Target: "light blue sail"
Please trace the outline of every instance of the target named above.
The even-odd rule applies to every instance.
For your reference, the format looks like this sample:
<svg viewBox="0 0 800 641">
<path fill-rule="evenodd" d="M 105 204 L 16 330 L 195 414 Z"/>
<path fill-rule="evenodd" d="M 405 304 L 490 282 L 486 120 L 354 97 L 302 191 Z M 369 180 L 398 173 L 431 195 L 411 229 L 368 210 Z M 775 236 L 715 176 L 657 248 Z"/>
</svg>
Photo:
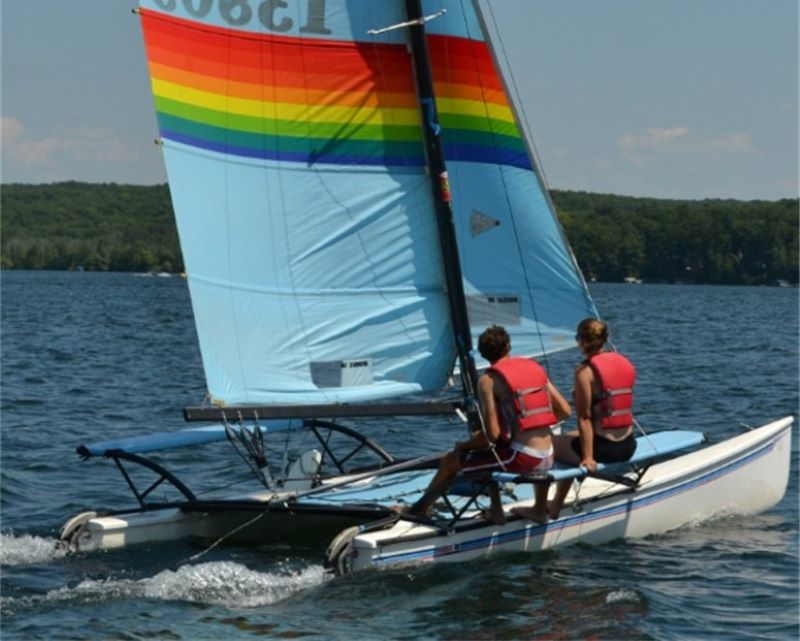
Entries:
<svg viewBox="0 0 800 641">
<path fill-rule="evenodd" d="M 468 145 L 449 150 L 447 164 L 456 221 L 459 250 L 474 341 L 489 324 L 504 325 L 512 337 L 512 350 L 517 355 L 534 356 L 574 347 L 574 333 L 579 320 L 598 315 L 543 185 L 533 154 L 532 144 L 524 137 L 519 108 L 512 92 L 504 91 L 514 122 L 515 133 L 524 145 L 527 164 L 514 161 L 482 162 L 472 154 Z M 486 37 L 481 3 L 452 0 L 426 3 L 429 9 L 439 6 L 448 9 L 445 15 L 427 24 L 428 33 L 470 39 L 473 54 L 484 62 L 474 66 L 475 82 L 488 93 L 498 84 L 506 90 L 509 83 L 498 70 L 499 55 L 490 39 Z M 489 107 L 482 116 L 499 148 L 508 137 L 508 131 L 500 128 Z M 447 59 L 456 58 L 451 38 L 450 50 L 443 53 Z M 447 140 L 450 132 L 446 126 L 442 134 Z M 478 357 L 479 368 L 489 365 Z M 484 56 L 493 63 L 490 70 Z"/>
<path fill-rule="evenodd" d="M 231 3 L 218 0 L 141 0 L 141 16 L 160 132 L 210 399 L 221 405 L 314 404 L 366 401 L 440 389 L 451 374 L 455 353 L 432 198 L 422 142 L 422 129 L 404 27 L 370 34 L 405 21 L 404 3 L 397 0 L 304 0 L 281 3 Z M 425 14 L 440 14 L 426 24 L 470 320 L 476 337 L 489 323 L 503 323 L 512 333 L 515 353 L 532 355 L 573 345 L 568 338 L 579 319 L 596 313 L 546 197 L 486 43 L 479 15 L 468 0 L 425 1 Z"/>
<path fill-rule="evenodd" d="M 369 36 L 366 25 L 385 26 L 402 19 L 402 7 L 395 1 L 369 2 L 367 12 L 350 10 L 357 2 L 294 2 L 271 14 L 223 12 L 231 4 L 145 0 L 141 12 L 166 165 L 186 268 L 209 395 L 219 404 L 301 404 L 364 401 L 441 388 L 451 372 L 454 352 L 429 182 L 425 173 L 418 112 L 406 47 L 390 41 L 398 36 Z"/>
</svg>

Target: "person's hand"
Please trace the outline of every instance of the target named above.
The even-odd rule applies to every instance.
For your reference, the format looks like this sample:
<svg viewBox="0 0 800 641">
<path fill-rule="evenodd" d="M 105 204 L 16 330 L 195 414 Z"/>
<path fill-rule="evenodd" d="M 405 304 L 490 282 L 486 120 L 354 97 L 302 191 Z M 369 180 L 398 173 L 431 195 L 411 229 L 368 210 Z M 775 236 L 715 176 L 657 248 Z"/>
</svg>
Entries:
<svg viewBox="0 0 800 641">
<path fill-rule="evenodd" d="M 595 472 L 597 468 L 597 462 L 592 458 L 584 458 L 581 462 L 581 466 L 586 468 L 590 472 Z"/>
</svg>

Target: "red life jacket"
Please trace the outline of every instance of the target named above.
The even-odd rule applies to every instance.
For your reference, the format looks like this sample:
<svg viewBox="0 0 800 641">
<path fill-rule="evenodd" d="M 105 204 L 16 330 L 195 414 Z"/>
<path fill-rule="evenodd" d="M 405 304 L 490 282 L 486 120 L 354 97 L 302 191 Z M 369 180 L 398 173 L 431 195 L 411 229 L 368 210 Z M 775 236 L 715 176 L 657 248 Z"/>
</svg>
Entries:
<svg viewBox="0 0 800 641">
<path fill-rule="evenodd" d="M 603 352 L 588 359 L 587 363 L 591 367 L 602 390 L 600 394 L 593 395 L 593 417 L 601 429 L 620 429 L 630 427 L 633 423 L 633 389 L 636 378 L 636 370 L 632 363 L 625 357 L 615 352 Z"/>
<path fill-rule="evenodd" d="M 503 379 L 511 392 L 513 403 L 513 412 L 509 412 L 503 403 L 500 408 L 502 434 L 506 440 L 510 440 L 512 427 L 523 431 L 550 427 L 559 422 L 552 408 L 547 388 L 548 376 L 543 367 L 531 359 L 516 357 L 499 360 L 486 371 L 495 373 Z"/>
</svg>

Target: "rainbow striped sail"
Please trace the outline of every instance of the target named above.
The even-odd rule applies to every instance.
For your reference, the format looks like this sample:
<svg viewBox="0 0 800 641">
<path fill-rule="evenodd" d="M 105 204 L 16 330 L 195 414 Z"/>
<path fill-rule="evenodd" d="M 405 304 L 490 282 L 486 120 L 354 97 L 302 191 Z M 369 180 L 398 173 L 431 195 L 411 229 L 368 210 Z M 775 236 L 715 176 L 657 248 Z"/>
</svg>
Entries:
<svg viewBox="0 0 800 641">
<path fill-rule="evenodd" d="M 453 366 L 454 350 L 422 138 L 422 125 L 404 28 L 372 36 L 369 32 L 405 21 L 403 0 L 140 0 L 140 11 L 157 117 L 189 283 L 209 394 L 216 402 L 228 404 L 317 403 L 360 401 L 436 389 L 444 384 Z M 448 12 L 429 24 L 429 45 L 441 131 L 453 193 L 465 283 L 476 333 L 494 318 L 515 328 L 515 346 L 532 354 L 559 342 L 588 310 L 583 285 L 543 193 L 472 4 L 466 1 L 426 2 L 431 12 L 443 6 Z M 475 236 L 475 216 L 492 223 Z M 553 300 L 532 303 L 534 290 Z"/>
</svg>

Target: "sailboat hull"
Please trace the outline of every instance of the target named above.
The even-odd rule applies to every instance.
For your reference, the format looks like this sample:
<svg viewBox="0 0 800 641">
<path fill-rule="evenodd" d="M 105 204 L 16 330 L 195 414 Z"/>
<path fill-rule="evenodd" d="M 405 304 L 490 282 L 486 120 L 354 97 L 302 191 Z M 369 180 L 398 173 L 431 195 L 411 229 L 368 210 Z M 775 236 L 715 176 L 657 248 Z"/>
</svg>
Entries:
<svg viewBox="0 0 800 641">
<path fill-rule="evenodd" d="M 265 544 L 289 541 L 313 544 L 332 537 L 341 529 L 353 525 L 357 519 L 351 515 L 274 514 L 255 509 L 251 510 L 200 512 L 188 512 L 178 508 L 167 508 L 145 512 L 138 512 L 128 515 L 94 516 L 79 524 L 80 530 L 70 541 L 72 547 L 84 551 L 121 548 L 150 543 L 165 543 L 185 540 L 212 541 L 224 538 L 227 542 L 245 544 Z"/>
<path fill-rule="evenodd" d="M 772 507 L 782 499 L 788 482 L 790 463 L 792 417 L 787 417 L 725 441 L 650 467 L 635 490 L 615 490 L 613 484 L 591 478 L 584 481 L 577 497 L 571 495 L 559 519 L 543 525 L 511 515 L 504 526 L 480 522 L 464 522 L 449 533 L 401 520 L 392 528 L 356 535 L 343 557 L 335 560 L 340 572 L 420 563 L 465 561 L 503 552 L 535 552 L 577 543 L 600 544 L 621 538 L 638 538 L 661 533 L 723 515 L 734 514 L 744 515 L 760 513 Z"/>
</svg>

